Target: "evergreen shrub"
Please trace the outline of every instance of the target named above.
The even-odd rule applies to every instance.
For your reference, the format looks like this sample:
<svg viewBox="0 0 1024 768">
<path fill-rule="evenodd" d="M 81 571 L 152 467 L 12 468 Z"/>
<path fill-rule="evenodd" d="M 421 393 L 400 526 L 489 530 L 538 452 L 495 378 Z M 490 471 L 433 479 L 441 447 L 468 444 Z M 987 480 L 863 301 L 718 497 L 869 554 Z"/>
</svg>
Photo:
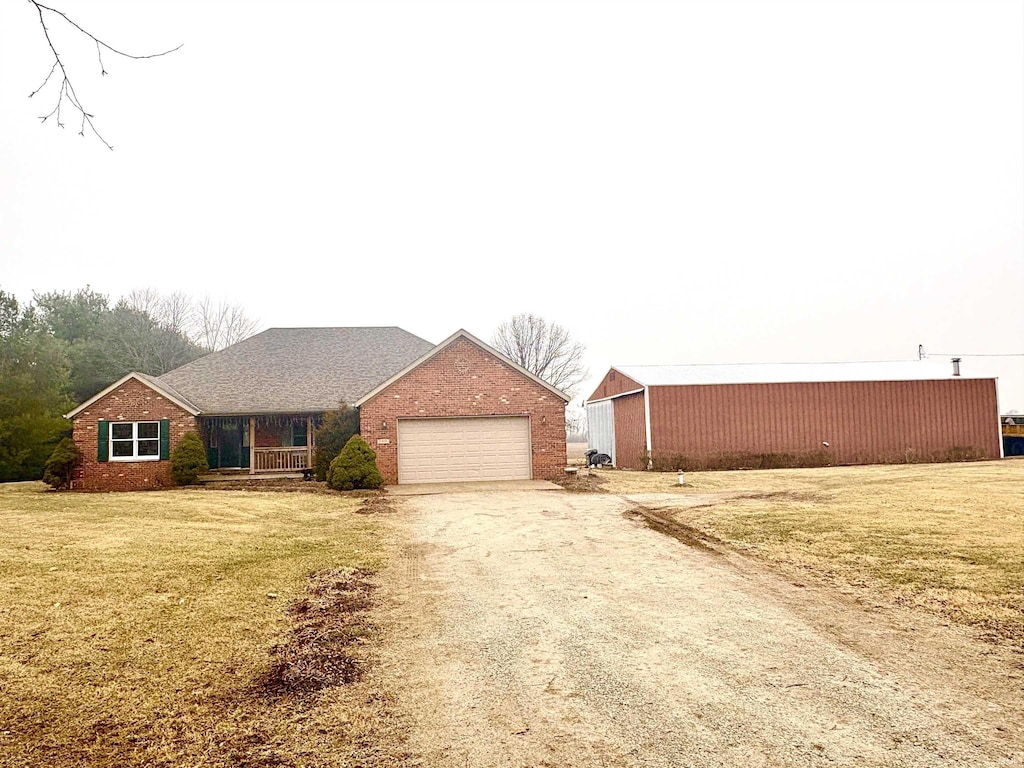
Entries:
<svg viewBox="0 0 1024 768">
<path fill-rule="evenodd" d="M 205 447 L 197 434 L 193 432 L 188 432 L 183 437 L 171 455 L 172 469 L 172 477 L 176 485 L 192 485 L 197 482 L 200 474 L 208 471 L 208 465 Z"/>
<path fill-rule="evenodd" d="M 353 435 L 338 455 L 331 461 L 327 480 L 330 487 L 336 490 L 369 489 L 379 488 L 384 482 L 376 464 L 376 454 L 359 435 Z"/>
<path fill-rule="evenodd" d="M 65 437 L 60 441 L 47 461 L 44 468 L 43 481 L 58 490 L 70 488 L 73 469 L 80 459 L 80 452 L 71 438 Z"/>
<path fill-rule="evenodd" d="M 322 422 L 315 432 L 314 470 L 316 479 L 322 482 L 327 480 L 331 463 L 338 455 L 352 436 L 359 432 L 359 411 L 342 403 L 338 410 L 329 412 L 325 416 Z"/>
</svg>

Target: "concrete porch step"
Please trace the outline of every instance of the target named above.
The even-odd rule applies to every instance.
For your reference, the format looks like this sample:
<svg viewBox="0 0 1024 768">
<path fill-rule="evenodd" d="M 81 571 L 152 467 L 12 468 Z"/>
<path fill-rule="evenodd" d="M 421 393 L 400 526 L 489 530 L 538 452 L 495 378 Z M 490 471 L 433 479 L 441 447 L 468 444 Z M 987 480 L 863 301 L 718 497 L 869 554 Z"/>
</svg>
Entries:
<svg viewBox="0 0 1024 768">
<path fill-rule="evenodd" d="M 279 472 L 251 474 L 246 470 L 245 471 L 213 473 L 201 475 L 198 480 L 202 484 L 235 483 L 242 481 L 266 481 L 304 479 L 303 472 Z"/>
</svg>

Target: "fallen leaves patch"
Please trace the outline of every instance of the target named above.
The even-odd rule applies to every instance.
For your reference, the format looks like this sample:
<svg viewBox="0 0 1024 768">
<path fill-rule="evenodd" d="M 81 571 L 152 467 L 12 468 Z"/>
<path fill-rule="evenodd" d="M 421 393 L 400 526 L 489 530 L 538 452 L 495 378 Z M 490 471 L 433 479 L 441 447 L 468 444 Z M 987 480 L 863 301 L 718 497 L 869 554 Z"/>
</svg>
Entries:
<svg viewBox="0 0 1024 768">
<path fill-rule="evenodd" d="M 382 493 L 375 492 L 371 495 L 367 496 L 359 508 L 355 510 L 356 514 L 366 514 L 368 515 L 389 513 L 395 511 L 394 507 L 389 499 Z"/>
<path fill-rule="evenodd" d="M 366 658 L 363 647 L 372 628 L 366 621 L 365 615 L 371 604 L 370 597 L 373 587 L 369 580 L 370 572 L 359 569 L 338 569 L 317 572 L 310 576 L 306 594 L 287 609 L 293 623 L 286 640 L 271 649 L 272 664 L 254 683 L 255 693 L 271 699 L 307 695 L 331 686 L 347 684 L 360 679 L 365 670 Z"/>
</svg>

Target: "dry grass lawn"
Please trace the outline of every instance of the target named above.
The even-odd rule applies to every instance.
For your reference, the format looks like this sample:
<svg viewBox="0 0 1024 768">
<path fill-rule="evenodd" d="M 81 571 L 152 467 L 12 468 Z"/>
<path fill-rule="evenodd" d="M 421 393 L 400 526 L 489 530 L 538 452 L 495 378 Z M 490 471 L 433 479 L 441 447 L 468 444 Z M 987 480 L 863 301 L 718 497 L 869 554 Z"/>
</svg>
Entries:
<svg viewBox="0 0 1024 768">
<path fill-rule="evenodd" d="M 685 486 L 680 487 L 675 473 L 601 471 L 602 490 L 619 494 L 672 494 L 682 497 L 671 513 L 675 520 L 768 561 L 796 578 L 820 578 L 847 588 L 870 590 L 872 596 L 923 608 L 978 629 L 989 638 L 1024 648 L 1024 461 L 1006 460 L 998 462 L 687 473 Z"/>
<path fill-rule="evenodd" d="M 381 753 L 390 722 L 387 700 L 367 683 L 339 685 L 302 676 L 302 665 L 312 661 L 319 670 L 336 668 L 345 680 L 365 661 L 359 648 L 373 628 L 359 621 L 366 604 L 365 574 L 381 566 L 387 535 L 378 515 L 358 514 L 361 499 L 332 494 L 183 491 L 113 494 L 46 493 L 41 484 L 0 485 L 0 764 L 7 766 L 284 766 L 387 762 L 393 756 Z M 328 667 L 301 647 L 309 632 L 343 634 L 327 642 L 338 651 Z M 351 614 L 337 626 L 331 617 L 339 606 Z"/>
</svg>

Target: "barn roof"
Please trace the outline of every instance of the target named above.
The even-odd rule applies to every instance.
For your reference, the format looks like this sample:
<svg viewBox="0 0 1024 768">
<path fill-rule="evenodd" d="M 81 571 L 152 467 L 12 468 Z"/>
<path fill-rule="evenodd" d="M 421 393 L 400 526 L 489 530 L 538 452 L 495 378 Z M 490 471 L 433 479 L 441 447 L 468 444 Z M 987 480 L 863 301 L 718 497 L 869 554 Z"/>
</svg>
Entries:
<svg viewBox="0 0 1024 768">
<path fill-rule="evenodd" d="M 953 379 L 953 366 L 949 361 L 923 360 L 907 361 L 807 363 L 659 365 L 615 366 L 615 370 L 646 386 L 777 383 L 887 381 Z M 990 378 L 963 375 L 958 378 Z"/>
<path fill-rule="evenodd" d="M 340 402 L 351 403 L 430 350 L 434 345 L 398 327 L 344 327 L 340 328 L 272 328 L 218 352 L 213 353 L 158 377 L 156 382 L 178 393 L 205 414 L 245 414 L 313 412 L 337 408 Z"/>
</svg>

